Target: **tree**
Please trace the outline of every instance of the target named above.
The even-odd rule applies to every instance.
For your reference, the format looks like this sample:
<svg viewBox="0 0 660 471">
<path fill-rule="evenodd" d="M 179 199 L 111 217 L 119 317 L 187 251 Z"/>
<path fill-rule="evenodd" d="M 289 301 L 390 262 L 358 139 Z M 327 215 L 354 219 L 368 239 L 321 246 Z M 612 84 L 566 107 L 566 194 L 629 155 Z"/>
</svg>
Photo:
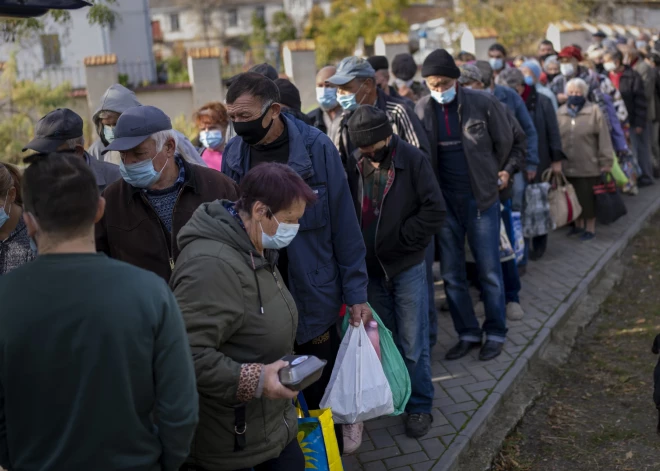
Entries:
<svg viewBox="0 0 660 471">
<path fill-rule="evenodd" d="M 0 79 L 0 113 L 4 117 L 0 122 L 0 156 L 4 161 L 12 163 L 20 163 L 24 155 L 21 150 L 33 137 L 33 127 L 37 120 L 51 110 L 65 106 L 68 100 L 71 89 L 70 84 L 65 83 L 53 88 L 47 83 L 40 83 L 17 79 L 17 67 L 15 53 L 5 64 Z"/>
<path fill-rule="evenodd" d="M 587 11 L 578 0 L 525 0 L 507 1 L 459 0 L 459 9 L 452 16 L 452 22 L 457 23 L 463 23 L 472 28 L 488 27 L 493 28 L 498 32 L 498 41 L 517 54 L 535 53 L 538 42 L 544 38 L 549 23 L 565 20 L 571 22 L 577 22 L 585 20 Z"/>
<path fill-rule="evenodd" d="M 278 11 L 273 15 L 272 22 L 272 29 L 271 40 L 280 45 L 286 41 L 296 39 L 297 31 L 294 23 L 290 16 L 283 11 Z"/>
<path fill-rule="evenodd" d="M 408 30 L 408 24 L 401 16 L 401 11 L 407 4 L 407 0 L 333 0 L 331 6 L 331 15 L 323 21 L 317 10 L 314 18 L 310 19 L 307 30 L 311 34 L 316 44 L 317 65 L 322 65 L 352 54 L 357 41 L 359 37 L 364 37 L 366 45 L 373 45 L 377 34 Z"/>
<path fill-rule="evenodd" d="M 321 34 L 321 29 L 323 24 L 326 20 L 326 16 L 324 10 L 318 5 L 314 5 L 311 10 L 305 27 L 304 34 L 304 39 L 314 39 Z"/>
</svg>

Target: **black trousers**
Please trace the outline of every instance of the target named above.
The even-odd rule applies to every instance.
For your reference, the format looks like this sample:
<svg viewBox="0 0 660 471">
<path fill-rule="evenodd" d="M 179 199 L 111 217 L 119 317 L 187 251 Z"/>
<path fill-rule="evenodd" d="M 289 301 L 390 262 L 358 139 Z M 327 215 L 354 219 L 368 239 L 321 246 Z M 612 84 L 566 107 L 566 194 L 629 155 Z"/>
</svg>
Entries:
<svg viewBox="0 0 660 471">
<path fill-rule="evenodd" d="M 319 380 L 303 391 L 305 399 L 310 410 L 318 409 L 330 379 L 337 355 L 341 342 L 339 335 L 335 326 L 332 326 L 328 331 L 311 341 L 301 345 L 295 344 L 295 353 L 298 355 L 312 355 L 327 361 L 323 374 Z M 335 425 L 335 432 L 339 448 L 340 456 L 343 452 L 343 434 L 341 425 Z"/>
<path fill-rule="evenodd" d="M 305 471 L 305 461 L 303 453 L 296 438 L 292 442 L 284 448 L 279 457 L 267 461 L 251 468 L 244 468 L 236 471 Z M 184 464 L 179 471 L 209 471 L 202 467 L 191 464 Z"/>
</svg>

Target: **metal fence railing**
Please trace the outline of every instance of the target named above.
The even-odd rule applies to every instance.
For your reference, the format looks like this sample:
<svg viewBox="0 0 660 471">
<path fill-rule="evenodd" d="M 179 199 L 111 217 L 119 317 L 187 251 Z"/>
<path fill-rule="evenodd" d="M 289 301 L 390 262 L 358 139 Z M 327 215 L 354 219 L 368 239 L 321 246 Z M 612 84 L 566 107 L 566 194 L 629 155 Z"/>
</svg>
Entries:
<svg viewBox="0 0 660 471">
<path fill-rule="evenodd" d="M 27 80 L 41 82 L 46 82 L 54 87 L 66 82 L 70 84 L 72 88 L 85 88 L 86 86 L 84 67 L 82 66 L 50 66 L 46 67 L 20 66 L 17 71 L 17 78 L 20 80 Z"/>
</svg>

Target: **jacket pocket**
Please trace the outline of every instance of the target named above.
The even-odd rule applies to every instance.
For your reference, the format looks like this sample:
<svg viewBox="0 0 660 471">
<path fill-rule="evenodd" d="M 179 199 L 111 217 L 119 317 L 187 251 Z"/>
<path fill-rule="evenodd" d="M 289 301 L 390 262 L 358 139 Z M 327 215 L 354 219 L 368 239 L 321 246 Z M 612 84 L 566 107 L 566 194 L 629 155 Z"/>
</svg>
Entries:
<svg viewBox="0 0 660 471">
<path fill-rule="evenodd" d="M 313 286 L 320 287 L 332 283 L 336 280 L 338 276 L 338 272 L 337 267 L 335 263 L 331 263 L 308 273 L 309 280 Z"/>
<path fill-rule="evenodd" d="M 320 184 L 310 185 L 310 187 L 317 197 L 317 201 L 312 205 L 307 207 L 303 216 L 300 220 L 300 231 L 312 230 L 319 229 L 326 226 L 328 218 L 327 186 L 324 182 Z"/>
</svg>

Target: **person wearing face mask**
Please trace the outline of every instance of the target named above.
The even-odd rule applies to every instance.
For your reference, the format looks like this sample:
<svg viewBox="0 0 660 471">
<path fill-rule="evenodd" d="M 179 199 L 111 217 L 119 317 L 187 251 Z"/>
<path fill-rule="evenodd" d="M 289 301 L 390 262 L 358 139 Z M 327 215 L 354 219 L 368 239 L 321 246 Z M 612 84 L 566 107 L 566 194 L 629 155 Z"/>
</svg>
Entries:
<svg viewBox="0 0 660 471">
<path fill-rule="evenodd" d="M 21 174 L 17 168 L 9 164 L 0 163 L 0 276 L 4 275 L 16 268 L 34 259 L 36 252 L 32 250 L 26 226 L 22 216 L 23 210 L 21 192 Z"/>
<path fill-rule="evenodd" d="M 316 356 L 329 362 L 320 380 L 305 390 L 305 397 L 310 408 L 318 408 L 329 381 L 341 340 L 337 332 L 336 325 L 342 304 L 350 306 L 351 321 L 354 325 L 371 320 L 371 311 L 367 303 L 367 289 L 368 279 L 365 264 L 365 249 L 352 203 L 344 170 L 336 148 L 327 136 L 315 128 L 282 113 L 279 92 L 273 81 L 261 75 L 247 72 L 239 76 L 228 89 L 226 97 L 228 112 L 237 136 L 228 143 L 223 158 L 223 172 L 240 185 L 250 170 L 265 162 L 288 164 L 312 189 L 318 198 L 317 202 L 308 208 L 300 221 L 300 232 L 288 248 L 281 248 L 277 264 L 283 282 L 290 289 L 300 314 L 296 336 L 296 353 Z M 342 426 L 335 427 L 340 449 L 344 444 Z"/>
<path fill-rule="evenodd" d="M 168 282 L 180 251 L 175 240 L 180 230 L 187 222 L 200 204 L 219 199 L 231 199 L 236 197 L 236 184 L 216 170 L 190 164 L 177 152 L 177 134 L 173 132 L 170 118 L 160 109 L 149 106 L 138 106 L 125 111 L 118 120 L 115 130 L 115 138 L 105 151 L 115 151 L 121 154 L 120 170 L 122 179 L 108 186 L 103 193 L 107 203 L 105 213 L 96 226 L 96 238 L 97 250 L 111 257 L 153 272 Z"/>
<path fill-rule="evenodd" d="M 431 154 L 427 137 L 419 121 L 410 107 L 403 101 L 385 93 L 377 85 L 374 69 L 367 60 L 352 56 L 343 59 L 338 65 L 336 74 L 326 81 L 338 88 L 338 100 L 344 109 L 344 113 L 340 130 L 334 141 L 339 150 L 344 166 L 355 148 L 350 139 L 347 128 L 347 122 L 353 112 L 361 105 L 373 105 L 385 112 L 392 123 L 394 133 L 398 135 L 401 139 L 418 148 L 427 155 Z"/>
<path fill-rule="evenodd" d="M 653 97 L 648 97 L 644 81 L 641 75 L 628 65 L 623 64 L 623 55 L 619 50 L 607 52 L 604 56 L 604 66 L 612 83 L 620 91 L 628 111 L 630 128 L 629 134 L 632 151 L 642 171 L 637 183 L 641 187 L 653 184 L 653 167 L 651 154 L 650 133 L 652 128 L 648 118 L 649 112 L 655 109 L 649 105 Z"/>
<path fill-rule="evenodd" d="M 419 100 L 416 111 L 433 143 L 431 164 L 438 179 L 447 208 L 447 215 L 440 233 L 441 268 L 451 315 L 460 341 L 446 353 L 446 358 L 450 360 L 465 357 L 472 349 L 481 347 L 480 359 L 485 361 L 496 357 L 501 353 L 507 332 L 505 302 L 499 250 L 500 212 L 499 191 L 508 187 L 510 179 L 520 164 L 512 161 L 511 154 L 514 138 L 505 108 L 492 94 L 456 87 L 460 72 L 447 50 L 437 49 L 427 56 L 422 67 L 422 74 L 432 94 Z M 465 244 L 466 236 L 475 259 L 480 280 L 483 288 L 486 320 L 483 331 L 475 315 L 466 279 L 465 256 Z M 482 345 L 484 330 L 486 334 L 486 342 Z"/>
<path fill-rule="evenodd" d="M 113 151 L 105 152 L 108 146 L 116 137 L 115 127 L 119 118 L 124 111 L 141 104 L 137 99 L 134 92 L 117 83 L 108 88 L 101 98 L 99 107 L 93 115 L 93 122 L 99 137 L 87 150 L 90 155 L 97 159 L 119 165 L 121 158 L 118 152 Z M 174 131 L 177 135 L 177 151 L 188 162 L 206 166 L 206 164 L 190 141 L 180 132 Z"/>
<path fill-rule="evenodd" d="M 498 43 L 494 43 L 489 47 L 488 52 L 488 61 L 490 65 L 493 70 L 493 74 L 496 76 L 504 69 L 511 66 L 506 62 L 507 52 L 503 45 Z"/>
<path fill-rule="evenodd" d="M 378 55 L 367 57 L 367 62 L 372 66 L 375 72 L 375 79 L 377 87 L 386 95 L 398 100 L 411 109 L 414 109 L 414 101 L 399 94 L 396 86 L 390 84 L 391 81 L 389 60 L 386 56 Z"/>
<path fill-rule="evenodd" d="M 277 261 L 278 251 L 287 247 L 297 238 L 306 209 L 313 206 L 318 197 L 298 174 L 287 165 L 276 163 L 264 163 L 249 171 L 242 180 L 237 201 L 221 200 L 202 204 L 179 234 L 178 241 L 182 251 L 170 284 L 182 311 L 197 373 L 197 385 L 200 396 L 200 419 L 188 465 L 181 468 L 188 471 L 205 470 L 305 471 L 305 460 L 297 439 L 297 414 L 292 401 L 298 394 L 280 383 L 278 372 L 289 364 L 280 359 L 293 353 L 299 313 L 291 293 L 283 282 Z"/>
<path fill-rule="evenodd" d="M 85 142 L 83 134 L 83 121 L 81 117 L 71 110 L 66 108 L 61 108 L 53 111 L 41 118 L 35 126 L 34 137 L 22 150 L 33 150 L 39 153 L 46 154 L 53 152 L 67 152 L 73 153 L 85 161 L 92 171 L 96 179 L 98 187 L 101 192 L 110 184 L 121 178 L 118 166 L 111 163 L 98 160 L 89 155 L 84 149 Z"/>
<path fill-rule="evenodd" d="M 413 101 L 415 103 L 423 96 L 427 96 L 430 92 L 423 84 L 418 81 L 414 80 L 416 74 L 418 69 L 417 65 L 412 55 L 408 53 L 403 53 L 395 56 L 392 62 L 392 73 L 395 78 L 395 86 L 398 94 Z"/>
<path fill-rule="evenodd" d="M 552 83 L 556 77 L 560 75 L 560 69 L 556 54 L 544 57 L 542 62 L 544 75 L 541 79 L 541 82 L 545 85 L 549 87 Z"/>
<path fill-rule="evenodd" d="M 409 437 L 419 438 L 427 434 L 432 423 L 433 386 L 431 380 L 429 341 L 428 294 L 426 282 L 425 252 L 433 236 L 440 230 L 445 212 L 443 200 L 428 158 L 417 149 L 396 136 L 386 114 L 374 106 L 363 106 L 358 108 L 348 122 L 349 134 L 357 149 L 350 158 L 347 173 L 349 185 L 367 249 L 366 261 L 369 278 L 369 301 L 384 323 L 393 333 L 395 341 L 405 361 L 411 378 L 412 394 L 407 406 L 406 432 Z"/>
<path fill-rule="evenodd" d="M 219 102 L 209 102 L 196 111 L 193 117 L 194 122 L 198 129 L 199 133 L 198 139 L 201 146 L 199 150 L 200 155 L 208 167 L 219 171 L 221 170 L 222 154 L 225 148 L 228 123 L 227 111 L 225 105 Z"/>
<path fill-rule="evenodd" d="M 319 107 L 311 111 L 308 116 L 312 121 L 312 125 L 327 135 L 333 140 L 337 134 L 340 126 L 343 110 L 337 99 L 337 88 L 326 83 L 328 79 L 336 73 L 336 67 L 332 66 L 327 66 L 318 71 L 316 78 L 316 94 Z"/>
<path fill-rule="evenodd" d="M 601 182 L 601 173 L 610 171 L 613 164 L 614 153 L 609 135 L 607 119 L 599 107 L 588 100 L 589 87 L 584 80 L 577 78 L 569 81 L 566 90 L 568 94 L 567 103 L 558 110 L 558 120 L 563 149 L 567 159 L 563 164 L 563 170 L 570 182 L 574 187 L 582 209 L 581 217 L 570 230 L 569 236 L 580 235 L 580 240 L 585 241 L 592 240 L 595 236 L 595 199 L 593 187 Z"/>
<path fill-rule="evenodd" d="M 555 111 L 558 109 L 558 103 L 556 97 L 549 88 L 543 85 L 540 81 L 543 72 L 540 63 L 534 59 L 527 60 L 521 65 L 520 69 L 524 76 L 525 85 L 535 88 L 536 92 L 548 98 L 551 102 Z"/>
</svg>

